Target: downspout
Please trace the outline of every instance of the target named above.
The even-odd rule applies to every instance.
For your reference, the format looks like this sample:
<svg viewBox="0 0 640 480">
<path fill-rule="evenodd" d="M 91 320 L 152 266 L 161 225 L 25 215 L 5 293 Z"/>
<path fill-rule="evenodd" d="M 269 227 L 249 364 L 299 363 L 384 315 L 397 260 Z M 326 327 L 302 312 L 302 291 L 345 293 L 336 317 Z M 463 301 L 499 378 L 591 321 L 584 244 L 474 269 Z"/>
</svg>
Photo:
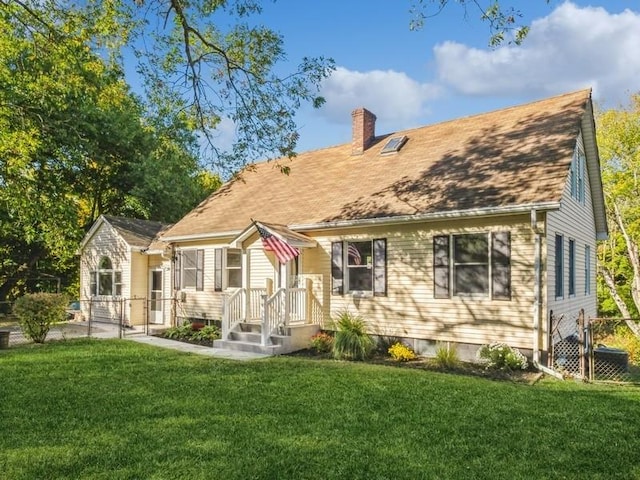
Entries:
<svg viewBox="0 0 640 480">
<path fill-rule="evenodd" d="M 555 377 L 559 379 L 563 379 L 561 374 L 545 366 L 540 363 L 540 351 L 541 311 L 540 307 L 541 303 L 541 290 L 542 268 L 541 262 L 542 240 L 542 230 L 538 227 L 537 216 L 537 210 L 531 209 L 531 228 L 534 234 L 534 291 L 533 314 L 533 355 L 532 362 L 535 368 L 544 373 Z"/>
</svg>

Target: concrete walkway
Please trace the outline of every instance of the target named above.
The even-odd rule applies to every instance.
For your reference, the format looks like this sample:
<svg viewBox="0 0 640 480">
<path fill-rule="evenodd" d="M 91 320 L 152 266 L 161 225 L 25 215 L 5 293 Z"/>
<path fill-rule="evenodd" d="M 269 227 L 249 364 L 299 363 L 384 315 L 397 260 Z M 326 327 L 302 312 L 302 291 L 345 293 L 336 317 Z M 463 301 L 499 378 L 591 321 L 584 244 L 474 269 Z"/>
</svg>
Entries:
<svg viewBox="0 0 640 480">
<path fill-rule="evenodd" d="M 244 361 L 266 358 L 270 357 L 268 355 L 259 353 L 247 352 L 209 347 L 191 344 L 174 340 L 167 339 L 159 337 L 142 335 L 131 335 L 124 337 L 125 339 L 159 347 L 171 349 L 189 353 L 221 358 Z"/>
<path fill-rule="evenodd" d="M 139 333 L 130 333 L 122 337 L 124 339 L 155 346 L 189 353 L 213 357 L 244 361 L 260 359 L 269 357 L 269 355 L 258 353 L 240 351 L 202 346 L 154 336 L 146 335 Z M 96 338 L 119 338 L 119 325 L 99 324 L 94 324 L 92 328 L 91 337 Z"/>
</svg>

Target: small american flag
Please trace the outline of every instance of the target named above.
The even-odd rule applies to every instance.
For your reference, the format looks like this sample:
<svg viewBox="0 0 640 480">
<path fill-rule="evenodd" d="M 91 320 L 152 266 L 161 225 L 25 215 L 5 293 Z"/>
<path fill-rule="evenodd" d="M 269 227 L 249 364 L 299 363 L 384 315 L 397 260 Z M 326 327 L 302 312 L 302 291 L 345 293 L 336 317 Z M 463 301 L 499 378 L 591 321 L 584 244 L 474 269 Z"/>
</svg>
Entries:
<svg viewBox="0 0 640 480">
<path fill-rule="evenodd" d="M 361 257 L 360 253 L 356 246 L 353 244 L 349 244 L 348 247 L 348 254 L 349 258 L 353 259 L 353 263 L 352 264 L 356 265 L 360 265 L 362 260 Z"/>
<path fill-rule="evenodd" d="M 300 254 L 300 252 L 297 248 L 293 247 L 283 240 L 279 238 L 272 233 L 264 226 L 255 221 L 255 225 L 261 238 L 264 250 L 273 252 L 280 263 L 286 263 Z"/>
</svg>

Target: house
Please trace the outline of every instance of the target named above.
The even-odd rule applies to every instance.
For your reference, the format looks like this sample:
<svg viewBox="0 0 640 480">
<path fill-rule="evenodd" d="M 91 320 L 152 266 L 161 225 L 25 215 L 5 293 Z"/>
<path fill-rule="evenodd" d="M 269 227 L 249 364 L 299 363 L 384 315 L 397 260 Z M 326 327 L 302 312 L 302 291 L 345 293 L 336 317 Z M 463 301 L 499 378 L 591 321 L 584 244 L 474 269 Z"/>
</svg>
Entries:
<svg viewBox="0 0 640 480">
<path fill-rule="evenodd" d="M 291 341 L 284 348 L 297 348 L 315 327 L 330 328 L 329 320 L 345 310 L 364 317 L 372 334 L 401 337 L 423 355 L 435 352 L 437 342 L 455 343 L 462 358 L 473 355 L 479 345 L 499 340 L 526 351 L 537 362 L 550 348 L 549 313 L 573 315 L 584 308 L 586 315 L 596 316 L 596 241 L 608 236 L 590 90 L 582 90 L 531 103 L 423 127 L 381 135 L 375 134 L 376 115 L 361 107 L 352 113 L 352 143 L 303 153 L 289 162 L 290 172 L 287 176 L 271 162 L 261 163 L 226 184 L 158 237 L 170 248 L 171 265 L 171 290 L 177 300 L 174 317 L 221 321 L 224 336 L 219 345 L 241 347 L 252 340 L 275 352 L 285 336 Z M 280 262 L 264 235 L 300 252 L 290 260 Z M 304 335 L 292 341 L 297 326 Z"/>
<path fill-rule="evenodd" d="M 142 325 L 147 321 L 154 324 L 168 324 L 170 320 L 170 309 L 162 307 L 169 304 L 172 297 L 170 278 L 171 261 L 169 257 L 163 257 L 166 245 L 157 240 L 158 235 L 169 226 L 156 222 L 104 215 L 100 215 L 80 244 L 80 286 L 81 292 L 80 305 L 82 316 L 93 320 L 120 323 L 131 326 Z"/>
</svg>

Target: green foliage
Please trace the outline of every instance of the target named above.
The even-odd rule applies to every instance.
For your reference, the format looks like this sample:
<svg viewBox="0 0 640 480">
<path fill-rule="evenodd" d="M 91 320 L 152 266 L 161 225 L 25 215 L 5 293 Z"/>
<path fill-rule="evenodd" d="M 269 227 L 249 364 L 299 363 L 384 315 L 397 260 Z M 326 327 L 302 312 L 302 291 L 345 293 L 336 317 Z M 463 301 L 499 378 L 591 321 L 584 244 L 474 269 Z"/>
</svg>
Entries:
<svg viewBox="0 0 640 480">
<path fill-rule="evenodd" d="M 491 344 L 480 347 L 477 353 L 477 358 L 486 365 L 487 368 L 501 370 L 524 370 L 529 366 L 526 357 L 517 349 L 503 343 L 491 343 Z"/>
<path fill-rule="evenodd" d="M 321 331 L 312 336 L 310 340 L 310 346 L 318 353 L 323 354 L 331 352 L 333 347 L 334 337 L 330 334 L 326 332 Z"/>
<path fill-rule="evenodd" d="M 594 344 L 603 344 L 609 347 L 622 349 L 628 353 L 629 363 L 636 366 L 640 366 L 640 340 L 629 328 L 624 321 L 617 320 L 594 326 Z"/>
<path fill-rule="evenodd" d="M 446 0 L 412 0 L 411 11 L 412 16 L 410 26 L 412 30 L 423 28 L 428 20 L 440 14 L 448 5 L 456 5 L 461 8 L 465 17 L 469 15 L 477 16 L 489 25 L 490 35 L 488 42 L 489 46 L 495 48 L 505 43 L 519 45 L 524 41 L 529 32 L 529 26 L 522 24 L 521 20 L 523 16 L 522 11 L 511 6 L 505 1 L 493 0 L 489 2 L 479 2 L 475 0 L 457 0 L 453 2 Z M 551 0 L 545 0 L 548 4 Z"/>
<path fill-rule="evenodd" d="M 16 300 L 13 309 L 13 314 L 17 317 L 23 332 L 25 336 L 37 343 L 44 343 L 50 329 L 53 324 L 65 321 L 66 317 L 66 307 L 68 303 L 68 299 L 65 294 L 42 293 L 24 295 Z"/>
<path fill-rule="evenodd" d="M 609 238 L 598 245 L 598 259 L 601 276 L 597 285 L 601 288 L 598 292 L 601 314 L 629 317 L 636 317 L 640 309 L 640 269 L 633 267 L 640 241 L 640 186 L 637 181 L 640 171 L 640 94 L 632 94 L 628 106 L 599 112 L 596 117 L 597 127 L 597 139 L 601 164 L 609 233 Z"/>
<path fill-rule="evenodd" d="M 366 332 L 366 325 L 364 320 L 360 317 L 345 311 L 334 321 L 337 331 L 334 338 L 333 354 L 335 358 L 349 360 L 364 360 L 370 356 L 375 346 L 375 342 L 371 336 Z"/>
<path fill-rule="evenodd" d="M 417 359 L 417 357 L 414 351 L 409 347 L 402 343 L 398 342 L 391 346 L 388 350 L 388 352 L 392 359 L 399 362 L 405 362 Z"/>
<path fill-rule="evenodd" d="M 454 346 L 447 344 L 439 344 L 436 350 L 436 354 L 433 360 L 436 366 L 446 369 L 453 369 L 459 366 L 460 362 L 457 350 Z"/>
<path fill-rule="evenodd" d="M 163 332 L 163 336 L 167 338 L 179 340 L 200 342 L 211 341 L 218 339 L 221 337 L 220 329 L 213 325 L 204 326 L 201 324 L 194 323 L 187 321 L 178 326 L 172 327 Z"/>
</svg>

